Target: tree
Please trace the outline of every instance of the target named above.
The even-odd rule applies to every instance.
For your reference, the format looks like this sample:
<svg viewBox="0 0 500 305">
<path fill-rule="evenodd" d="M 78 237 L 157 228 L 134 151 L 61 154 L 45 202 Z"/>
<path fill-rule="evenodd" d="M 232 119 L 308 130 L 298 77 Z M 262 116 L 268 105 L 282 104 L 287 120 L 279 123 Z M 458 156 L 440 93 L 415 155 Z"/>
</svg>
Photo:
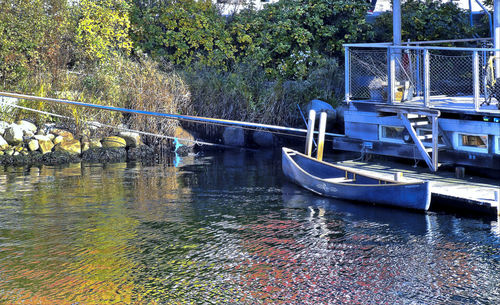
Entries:
<svg viewBox="0 0 500 305">
<path fill-rule="evenodd" d="M 267 73 L 274 77 L 280 77 L 300 79 L 306 75 L 311 66 L 327 57 L 336 57 L 342 54 L 342 47 L 344 43 L 360 41 L 371 37 L 371 26 L 366 23 L 366 12 L 368 7 L 366 1 L 358 0 L 352 1 L 330 0 L 282 0 L 276 3 L 267 5 L 260 11 L 247 10 L 235 16 L 231 23 L 231 30 L 234 37 L 239 55 L 255 62 L 265 68 Z"/>
<path fill-rule="evenodd" d="M 128 55 L 131 51 L 132 45 L 129 35 L 130 24 L 129 13 L 130 8 L 126 0 L 80 0 L 79 5 L 79 16 L 75 40 L 78 47 L 80 56 L 88 62 L 92 62 L 117 55 L 122 52 Z"/>
<path fill-rule="evenodd" d="M 163 57 L 176 64 L 188 66 L 195 62 L 210 66 L 226 69 L 234 59 L 234 50 L 231 37 L 226 28 L 226 21 L 218 12 L 211 0 L 171 0 L 163 1 L 154 5 L 149 5 L 140 0 L 134 0 L 134 7 L 132 16 L 133 30 L 133 38 L 137 48 L 150 54 L 157 59 Z"/>
<path fill-rule="evenodd" d="M 475 32 L 474 28 L 470 27 L 468 14 L 454 3 L 450 2 L 443 2 L 435 0 L 427 0 L 423 1 L 415 0 L 408 0 L 402 4 L 402 37 L 405 41 L 409 39 L 413 41 L 442 40 L 448 39 L 471 38 Z M 388 12 L 381 15 L 377 18 L 374 26 L 376 35 L 375 37 L 376 41 L 392 41 L 392 31 L 387 29 L 392 29 L 392 12 Z"/>
<path fill-rule="evenodd" d="M 0 86 L 6 89 L 24 89 L 29 83 L 28 78 L 43 71 L 56 71 L 67 64 L 68 57 L 70 23 L 69 18 L 69 10 L 66 0 L 0 0 L 0 7 L 0 62 Z"/>
</svg>

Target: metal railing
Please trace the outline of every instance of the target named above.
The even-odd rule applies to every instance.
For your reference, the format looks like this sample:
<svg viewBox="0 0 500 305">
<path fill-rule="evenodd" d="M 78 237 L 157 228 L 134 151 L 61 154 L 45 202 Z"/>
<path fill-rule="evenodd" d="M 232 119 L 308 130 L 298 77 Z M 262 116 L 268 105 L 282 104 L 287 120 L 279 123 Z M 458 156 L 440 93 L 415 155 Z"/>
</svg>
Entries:
<svg viewBox="0 0 500 305">
<path fill-rule="evenodd" d="M 394 46 L 389 43 L 361 44 L 345 44 L 345 100 L 348 102 L 352 100 L 365 100 L 385 102 L 392 104 L 402 101 L 421 101 L 423 106 L 427 108 L 433 107 L 439 101 L 454 99 L 467 108 L 479 111 L 482 103 L 489 100 L 494 92 L 499 69 L 500 60 L 494 60 L 499 57 L 500 50 L 491 49 L 491 39 L 471 39 L 467 40 L 452 40 L 428 42 L 413 42 L 400 46 Z M 439 44 L 456 45 L 462 44 L 471 45 L 476 45 L 479 47 L 445 46 L 439 46 Z M 500 81 L 497 85 L 500 90 Z"/>
</svg>

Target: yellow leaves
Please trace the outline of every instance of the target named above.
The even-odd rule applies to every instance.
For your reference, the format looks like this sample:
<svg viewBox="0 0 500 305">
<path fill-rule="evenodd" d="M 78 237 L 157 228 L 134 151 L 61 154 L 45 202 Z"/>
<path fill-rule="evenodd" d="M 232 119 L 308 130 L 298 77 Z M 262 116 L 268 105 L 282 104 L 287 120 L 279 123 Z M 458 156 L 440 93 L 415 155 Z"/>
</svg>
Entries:
<svg viewBox="0 0 500 305">
<path fill-rule="evenodd" d="M 81 17 L 78 23 L 77 29 L 76 42 L 80 49 L 80 53 L 88 60 L 93 61 L 118 55 L 120 51 L 128 55 L 132 48 L 132 43 L 128 34 L 130 26 L 129 14 L 125 0 L 106 0 L 102 1 L 94 0 L 82 0 L 80 3 Z"/>
</svg>

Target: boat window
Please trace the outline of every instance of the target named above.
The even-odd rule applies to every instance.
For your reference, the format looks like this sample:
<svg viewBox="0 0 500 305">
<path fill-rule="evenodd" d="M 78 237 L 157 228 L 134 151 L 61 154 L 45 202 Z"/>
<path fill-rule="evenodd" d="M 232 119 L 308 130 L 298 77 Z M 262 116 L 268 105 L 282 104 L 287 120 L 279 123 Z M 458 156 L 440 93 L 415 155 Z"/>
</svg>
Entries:
<svg viewBox="0 0 500 305">
<path fill-rule="evenodd" d="M 479 135 L 459 133 L 457 135 L 457 139 L 458 149 L 468 151 L 480 152 L 484 152 L 487 153 L 488 151 L 488 135 Z"/>
<path fill-rule="evenodd" d="M 403 135 L 405 128 L 403 127 L 389 126 L 385 126 L 381 125 L 380 128 L 380 140 L 384 141 L 391 142 L 403 143 Z"/>
</svg>

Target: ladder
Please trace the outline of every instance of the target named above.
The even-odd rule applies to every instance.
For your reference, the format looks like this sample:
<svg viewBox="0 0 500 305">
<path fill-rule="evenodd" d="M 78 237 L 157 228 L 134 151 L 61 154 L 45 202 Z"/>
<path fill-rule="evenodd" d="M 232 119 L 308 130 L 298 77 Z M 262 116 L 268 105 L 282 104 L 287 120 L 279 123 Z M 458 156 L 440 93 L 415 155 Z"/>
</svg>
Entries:
<svg viewBox="0 0 500 305">
<path fill-rule="evenodd" d="M 439 110 L 426 109 L 392 106 L 383 106 L 376 109 L 380 112 L 384 112 L 395 113 L 401 121 L 407 131 L 409 136 L 415 145 L 422 158 L 433 172 L 437 171 L 439 166 L 438 157 L 439 148 L 445 146 L 449 146 L 450 143 L 439 127 L 438 122 L 438 117 L 441 115 Z M 431 130 L 431 132 L 426 134 L 418 134 L 417 129 Z M 444 144 L 439 144 L 440 137 L 443 140 Z M 430 142 L 431 145 L 424 145 Z M 404 140 L 408 142 L 409 138 Z"/>
</svg>

